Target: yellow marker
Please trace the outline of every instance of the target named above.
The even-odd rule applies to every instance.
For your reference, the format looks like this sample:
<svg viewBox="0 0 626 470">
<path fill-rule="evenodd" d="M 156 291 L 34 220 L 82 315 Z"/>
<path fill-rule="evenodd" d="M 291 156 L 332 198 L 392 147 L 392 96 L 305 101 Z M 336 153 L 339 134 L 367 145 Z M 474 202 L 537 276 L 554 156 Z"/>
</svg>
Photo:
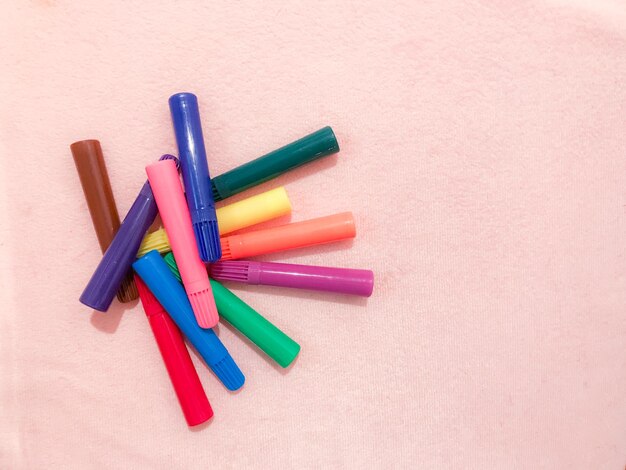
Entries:
<svg viewBox="0 0 626 470">
<path fill-rule="evenodd" d="M 285 215 L 291 213 L 291 205 L 286 191 L 284 187 L 280 187 L 261 194 L 247 198 L 238 202 L 227 205 L 216 210 L 217 217 L 220 236 Z"/>
<path fill-rule="evenodd" d="M 285 187 L 280 187 L 232 204 L 227 205 L 216 210 L 220 236 L 288 214 L 292 211 L 291 206 Z M 140 257 L 152 250 L 157 250 L 163 254 L 171 250 L 165 229 L 161 228 L 156 231 L 148 234 L 144 237 L 137 256 Z"/>
<path fill-rule="evenodd" d="M 148 233 L 143 239 L 136 257 L 140 257 L 144 255 L 148 252 L 154 250 L 158 250 L 162 254 L 169 252 L 171 249 L 167 235 L 164 228 L 160 228 L 152 233 Z"/>
</svg>

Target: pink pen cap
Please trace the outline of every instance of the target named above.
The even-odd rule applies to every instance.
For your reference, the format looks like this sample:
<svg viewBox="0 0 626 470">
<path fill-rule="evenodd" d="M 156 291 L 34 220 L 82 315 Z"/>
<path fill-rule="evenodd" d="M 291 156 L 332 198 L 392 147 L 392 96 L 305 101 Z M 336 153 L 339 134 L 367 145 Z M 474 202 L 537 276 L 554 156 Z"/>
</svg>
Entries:
<svg viewBox="0 0 626 470">
<path fill-rule="evenodd" d="M 146 171 L 171 247 L 178 264 L 183 284 L 198 324 L 203 328 L 210 328 L 216 325 L 219 319 L 210 283 L 208 279 L 205 265 L 200 258 L 192 226 L 190 215 L 176 167 L 172 161 L 164 160 L 147 166 Z"/>
</svg>

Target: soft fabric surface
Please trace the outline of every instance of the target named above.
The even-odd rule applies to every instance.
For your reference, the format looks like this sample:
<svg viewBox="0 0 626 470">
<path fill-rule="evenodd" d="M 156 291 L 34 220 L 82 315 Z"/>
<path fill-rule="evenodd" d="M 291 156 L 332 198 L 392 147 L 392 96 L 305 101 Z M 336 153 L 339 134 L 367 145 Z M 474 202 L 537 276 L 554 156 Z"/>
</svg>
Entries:
<svg viewBox="0 0 626 470">
<path fill-rule="evenodd" d="M 626 463 L 625 261 L 626 113 L 626 8 L 620 0 L 569 1 L 399 2 L 71 2 L 64 0 L 11 1 L 0 5 L 0 152 L 2 156 L 0 368 L 0 467 L 9 469 L 70 468 L 377 468 L 618 469 Z M 334 126 L 342 152 L 244 194 L 250 195 L 284 184 L 293 202 L 295 221 L 352 209 L 358 222 L 357 240 L 264 258 L 375 270 L 376 290 L 369 300 L 265 287 L 236 287 L 237 293 L 303 345 L 300 357 L 289 371 L 279 369 L 225 325 L 218 332 L 248 377 L 240 393 L 229 394 L 194 356 L 216 416 L 208 426 L 187 429 L 142 310 L 137 304 L 113 306 L 108 314 L 92 312 L 76 300 L 99 259 L 99 250 L 69 150 L 70 142 L 87 138 L 101 139 L 120 214 L 125 214 L 145 176 L 144 167 L 163 153 L 176 153 L 166 98 L 180 90 L 199 95 L 211 170 L 216 175 L 323 126 Z"/>
</svg>

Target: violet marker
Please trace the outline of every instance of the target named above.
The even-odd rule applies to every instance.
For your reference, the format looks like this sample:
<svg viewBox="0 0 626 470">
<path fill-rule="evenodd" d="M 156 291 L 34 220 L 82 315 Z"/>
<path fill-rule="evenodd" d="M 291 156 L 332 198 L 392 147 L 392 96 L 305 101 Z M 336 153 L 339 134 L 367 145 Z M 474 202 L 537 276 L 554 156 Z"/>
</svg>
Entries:
<svg viewBox="0 0 626 470">
<path fill-rule="evenodd" d="M 339 268 L 280 263 L 247 261 L 220 261 L 209 266 L 209 274 L 213 279 L 221 281 L 233 281 L 256 285 L 267 285 L 332 292 L 368 297 L 372 294 L 374 279 L 373 272 L 370 270 Z"/>
<path fill-rule="evenodd" d="M 157 214 L 157 207 L 153 193 L 148 181 L 146 181 L 123 221 L 110 245 L 105 253 L 80 297 L 80 302 L 96 310 L 104 312 L 108 309 L 125 275 L 135 260 L 142 240 Z M 171 155 L 163 155 L 159 160 L 174 160 L 177 167 L 179 163 L 177 158 Z"/>
<path fill-rule="evenodd" d="M 179 93 L 169 97 L 169 103 L 181 164 L 181 171 L 193 229 L 201 260 L 205 262 L 214 262 L 221 258 L 221 245 L 210 177 L 199 112 L 197 97 L 191 93 Z"/>
</svg>

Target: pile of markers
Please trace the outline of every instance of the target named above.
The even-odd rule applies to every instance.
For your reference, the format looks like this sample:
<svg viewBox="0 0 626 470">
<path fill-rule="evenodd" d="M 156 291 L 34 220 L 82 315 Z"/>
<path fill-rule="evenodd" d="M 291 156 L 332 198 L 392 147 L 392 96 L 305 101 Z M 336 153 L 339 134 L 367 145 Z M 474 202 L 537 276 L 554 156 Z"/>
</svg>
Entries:
<svg viewBox="0 0 626 470">
<path fill-rule="evenodd" d="M 367 270 L 249 261 L 254 256 L 354 238 L 356 233 L 352 214 L 348 212 L 256 230 L 249 227 L 289 214 L 291 205 L 284 187 L 280 187 L 216 209 L 215 203 L 276 177 L 298 166 L 340 151 L 332 128 L 325 127 L 292 143 L 214 178 L 210 177 L 196 95 L 181 92 L 168 99 L 180 158 L 165 155 L 145 168 L 148 178 L 121 224 L 113 196 L 100 145 L 96 139 L 74 142 L 70 147 L 103 255 L 80 298 L 82 304 L 106 313 L 116 295 L 121 303 L 140 298 L 188 426 L 200 425 L 214 415 L 185 344 L 184 336 L 227 389 L 233 391 L 242 387 L 245 380 L 243 373 L 212 329 L 220 319 L 226 321 L 282 367 L 289 367 L 300 351 L 300 345 L 220 283 L 223 281 L 289 287 L 370 297 L 373 287 L 373 273 Z M 147 233 L 159 213 L 164 227 Z"/>
</svg>

